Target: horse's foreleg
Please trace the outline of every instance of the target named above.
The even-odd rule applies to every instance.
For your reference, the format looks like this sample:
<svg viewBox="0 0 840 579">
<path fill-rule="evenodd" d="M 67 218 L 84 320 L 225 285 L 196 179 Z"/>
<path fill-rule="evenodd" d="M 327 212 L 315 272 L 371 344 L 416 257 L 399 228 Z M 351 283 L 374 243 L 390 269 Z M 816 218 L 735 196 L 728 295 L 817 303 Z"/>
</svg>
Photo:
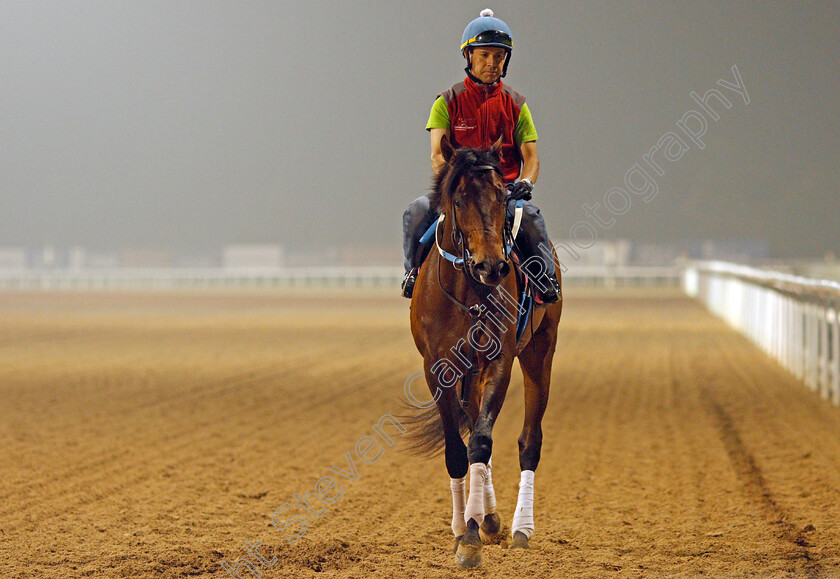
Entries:
<svg viewBox="0 0 840 579">
<path fill-rule="evenodd" d="M 446 463 L 450 478 L 450 489 L 453 505 L 453 515 L 451 525 L 455 538 L 454 550 L 456 561 L 461 567 L 475 567 L 481 563 L 481 541 L 478 535 L 476 522 L 466 518 L 466 512 L 469 508 L 466 495 L 465 478 L 468 467 L 467 448 L 460 436 L 457 407 L 451 418 L 455 419 L 454 423 L 444 417 Z M 474 478 L 471 473 L 471 491 Z M 444 413 L 442 409 L 441 414 L 443 419 Z M 454 404 L 459 404 L 455 399 Z"/>
<path fill-rule="evenodd" d="M 463 517 L 466 522 L 466 532 L 457 546 L 456 554 L 459 564 L 463 567 L 470 567 L 478 565 L 481 560 L 481 550 L 484 538 L 489 542 L 494 540 L 500 531 L 500 519 L 495 512 L 496 506 L 495 495 L 492 483 L 490 461 L 488 457 L 488 463 L 474 462 L 469 466 L 470 476 L 470 487 L 469 496 Z"/>
<path fill-rule="evenodd" d="M 492 451 L 492 429 L 495 418 L 498 413 L 497 409 L 488 410 L 486 402 L 482 407 L 469 441 L 468 450 L 470 466 L 470 491 L 464 518 L 469 523 L 471 519 L 475 521 L 477 527 L 483 523 L 489 500 L 495 511 L 495 495 L 492 488 L 492 482 L 489 465 Z M 489 485 L 489 494 L 486 492 Z"/>
<path fill-rule="evenodd" d="M 480 526 L 480 532 L 483 542 L 488 543 L 495 542 L 501 530 L 501 521 L 499 516 L 496 512 L 496 501 L 491 472 L 492 470 L 490 461 L 488 461 L 487 468 L 487 473 L 484 488 L 484 520 Z"/>
<path fill-rule="evenodd" d="M 481 563 L 481 550 L 483 545 L 480 535 L 479 529 L 484 520 L 485 487 L 488 469 L 485 463 L 473 463 L 469 465 L 470 477 L 470 490 L 465 511 L 463 516 L 466 522 L 466 529 L 460 541 L 456 541 L 456 560 L 461 567 L 475 567 Z"/>
<path fill-rule="evenodd" d="M 556 341 L 556 332 L 541 332 L 532 337 L 534 345 L 529 344 L 519 356 L 524 378 L 525 406 L 524 426 L 518 441 L 521 475 L 516 509 L 511 527 L 512 548 L 529 548 L 529 538 L 534 534 L 534 486 L 535 472 L 540 460 L 542 440 L 541 422 L 544 415 L 548 400 L 552 360 Z"/>
<path fill-rule="evenodd" d="M 512 548 L 529 548 L 529 540 L 535 529 L 533 514 L 534 480 L 535 474 L 533 470 L 522 470 L 521 474 L 517 504 L 511 528 L 511 534 L 513 539 Z"/>
<path fill-rule="evenodd" d="M 469 469 L 470 475 L 470 490 L 464 514 L 464 518 L 466 522 L 466 531 L 457 545 L 456 552 L 456 560 L 461 567 L 475 567 L 481 563 L 481 550 L 483 545 L 480 533 L 480 528 L 485 518 L 485 501 L 486 495 L 485 490 L 489 473 L 487 462 L 489 462 L 489 450 L 484 461 L 478 462 L 473 460 L 476 438 L 484 438 L 477 433 L 480 426 L 478 422 L 470 439 L 468 450 L 470 461 Z"/>
<path fill-rule="evenodd" d="M 487 474 L 484 492 L 484 498 L 485 516 L 496 512 L 496 500 L 492 480 L 491 469 L 492 471 L 491 461 L 488 461 L 487 468 Z"/>
<path fill-rule="evenodd" d="M 487 480 L 489 470 L 486 464 L 482 463 L 474 463 L 469 466 L 470 474 L 470 490 L 465 512 L 464 517 L 467 522 L 474 521 L 476 524 L 476 528 L 483 523 L 485 515 L 485 487 Z"/>
<path fill-rule="evenodd" d="M 492 428 L 503 403 L 509 381 L 510 366 L 500 364 L 485 369 L 479 412 L 469 441 L 468 450 L 470 466 L 470 490 L 464 517 L 467 523 L 467 530 L 459 545 L 457 555 L 462 566 L 473 566 L 480 563 L 482 543 L 481 530 L 491 541 L 500 530 L 500 522 L 495 512 L 495 494 L 493 489 L 490 465 L 492 450 Z"/>
</svg>

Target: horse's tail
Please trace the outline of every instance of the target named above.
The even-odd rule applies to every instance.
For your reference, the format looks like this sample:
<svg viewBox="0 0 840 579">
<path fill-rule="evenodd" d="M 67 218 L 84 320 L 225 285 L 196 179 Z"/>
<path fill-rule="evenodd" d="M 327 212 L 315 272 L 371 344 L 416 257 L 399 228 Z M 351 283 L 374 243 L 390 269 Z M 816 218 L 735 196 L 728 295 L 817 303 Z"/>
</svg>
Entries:
<svg viewBox="0 0 840 579">
<path fill-rule="evenodd" d="M 407 429 L 406 445 L 405 449 L 414 454 L 431 458 L 443 454 L 445 437 L 443 426 L 437 406 L 434 405 L 428 408 L 401 418 L 403 424 Z M 462 437 L 469 432 L 469 418 L 459 404 L 458 408 L 459 420 L 459 431 Z M 411 410 L 417 410 L 413 406 Z"/>
</svg>

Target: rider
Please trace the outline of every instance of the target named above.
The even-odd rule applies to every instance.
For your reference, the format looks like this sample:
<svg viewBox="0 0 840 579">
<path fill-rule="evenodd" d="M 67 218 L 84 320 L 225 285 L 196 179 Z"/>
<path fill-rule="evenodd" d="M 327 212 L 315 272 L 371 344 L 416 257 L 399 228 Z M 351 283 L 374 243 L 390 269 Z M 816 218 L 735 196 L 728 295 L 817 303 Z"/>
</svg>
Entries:
<svg viewBox="0 0 840 579">
<path fill-rule="evenodd" d="M 506 74 L 513 46 L 511 31 L 507 24 L 494 16 L 492 10 L 484 9 L 478 18 L 468 24 L 462 36 L 461 51 L 467 62 L 465 79 L 436 98 L 426 128 L 431 134 L 431 164 L 435 175 L 445 164 L 441 148 L 442 137 L 446 136 L 455 147 L 489 148 L 501 135 L 502 141 L 500 169 L 509 191 L 508 205 L 511 215 L 517 200 L 522 200 L 523 216 L 516 242 L 525 263 L 533 263 L 528 259 L 539 258 L 544 266 L 535 274 L 530 266 L 525 270 L 542 278 L 533 280 L 540 287 L 544 303 L 553 303 L 558 300 L 560 291 L 553 260 L 545 254 L 551 247 L 544 221 L 539 210 L 529 202 L 539 171 L 536 141 L 538 137 L 525 97 L 503 84 L 501 79 Z M 421 196 L 410 204 L 403 217 L 404 248 L 406 273 L 402 285 L 402 296 L 411 298 L 425 249 L 419 243 L 419 239 L 437 217 L 427 196 Z"/>
</svg>

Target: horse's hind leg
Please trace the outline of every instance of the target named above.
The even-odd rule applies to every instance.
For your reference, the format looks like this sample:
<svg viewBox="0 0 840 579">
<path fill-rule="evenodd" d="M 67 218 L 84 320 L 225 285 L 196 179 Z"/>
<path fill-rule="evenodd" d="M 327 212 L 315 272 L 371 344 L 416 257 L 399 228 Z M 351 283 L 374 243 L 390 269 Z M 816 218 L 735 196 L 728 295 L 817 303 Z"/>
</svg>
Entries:
<svg viewBox="0 0 840 579">
<path fill-rule="evenodd" d="M 447 466 L 450 466 L 450 446 L 453 447 L 453 462 L 457 461 L 457 470 L 450 469 L 450 486 L 453 502 L 453 512 L 452 527 L 455 537 L 454 553 L 457 564 L 463 568 L 475 567 L 481 564 L 481 552 L 483 544 L 479 532 L 479 523 L 471 516 L 468 521 L 464 511 L 468 511 L 465 483 L 466 468 L 461 470 L 461 457 L 463 457 L 463 466 L 467 467 L 466 447 L 458 434 L 457 442 L 453 439 L 451 443 L 448 435 L 446 440 L 447 460 Z M 471 475 L 470 500 L 475 500 L 477 484 L 480 486 L 481 475 L 473 465 L 470 469 Z M 483 496 L 479 496 L 479 500 L 483 500 Z"/>
<path fill-rule="evenodd" d="M 540 459 L 542 440 L 541 422 L 547 405 L 548 400 L 552 360 L 556 343 L 556 326 L 536 333 L 529 344 L 520 352 L 519 358 L 524 378 L 525 406 L 524 426 L 518 441 L 521 475 L 517 505 L 511 528 L 512 548 L 528 548 L 530 539 L 535 529 L 533 512 L 535 471 Z"/>
<path fill-rule="evenodd" d="M 456 535 L 455 548 L 455 558 L 458 565 L 463 568 L 475 567 L 481 564 L 483 543 L 479 527 L 484 527 L 486 498 L 485 490 L 489 474 L 488 465 L 482 462 L 469 464 L 470 478 L 469 498 L 464 504 L 465 492 L 464 478 L 456 479 L 451 477 L 451 486 L 453 497 L 453 531 Z M 459 528 L 463 528 L 463 532 L 459 536 Z M 449 445 L 447 439 L 447 450 Z"/>
<path fill-rule="evenodd" d="M 445 389 L 437 404 L 444 431 L 445 451 L 445 460 L 448 473 L 450 477 L 450 492 L 452 496 L 453 512 L 451 527 L 456 540 L 454 548 L 456 555 L 461 541 L 467 531 L 467 526 L 464 516 L 467 498 L 465 485 L 466 475 L 469 466 L 467 448 L 460 435 L 460 430 L 462 417 L 458 401 L 454 389 Z"/>
</svg>

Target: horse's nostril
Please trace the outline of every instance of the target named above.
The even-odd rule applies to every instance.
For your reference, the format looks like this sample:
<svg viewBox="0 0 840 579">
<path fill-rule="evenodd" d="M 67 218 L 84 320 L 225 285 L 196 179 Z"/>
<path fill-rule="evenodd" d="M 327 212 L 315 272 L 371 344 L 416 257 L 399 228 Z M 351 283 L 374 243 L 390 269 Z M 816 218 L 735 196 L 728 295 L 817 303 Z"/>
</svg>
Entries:
<svg viewBox="0 0 840 579">
<path fill-rule="evenodd" d="M 491 267 L 487 261 L 482 261 L 474 266 L 474 270 L 476 274 L 480 276 L 484 276 L 488 275 L 491 271 Z"/>
<path fill-rule="evenodd" d="M 510 266 L 506 261 L 502 261 L 497 265 L 496 270 L 499 277 L 502 278 L 506 277 L 510 272 Z"/>
</svg>

